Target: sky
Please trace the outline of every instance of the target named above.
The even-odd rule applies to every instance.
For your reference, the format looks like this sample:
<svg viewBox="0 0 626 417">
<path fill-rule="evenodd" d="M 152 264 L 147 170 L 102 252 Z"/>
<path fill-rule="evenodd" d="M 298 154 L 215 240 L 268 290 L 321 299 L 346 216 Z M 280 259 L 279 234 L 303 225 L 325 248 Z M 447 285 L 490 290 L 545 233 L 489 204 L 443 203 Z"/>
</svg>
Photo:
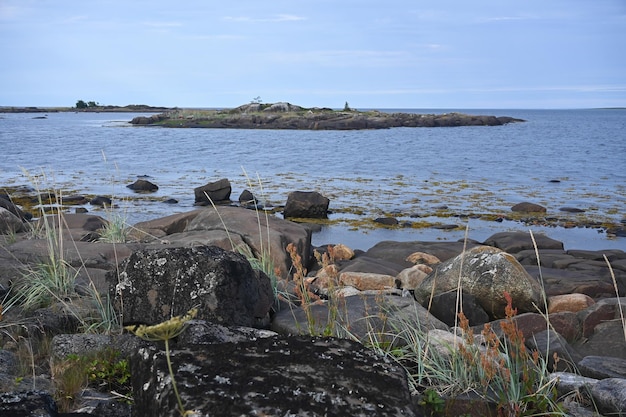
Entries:
<svg viewBox="0 0 626 417">
<path fill-rule="evenodd" d="M 235 107 L 257 99 L 265 103 L 286 102 L 303 106 L 343 108 L 346 102 L 351 108 L 502 109 L 626 107 L 626 0 L 266 0 L 186 0 L 182 1 L 106 0 L 0 0 L 0 106 L 74 106 L 79 99 L 106 105 L 144 104 L 173 107 Z"/>
</svg>

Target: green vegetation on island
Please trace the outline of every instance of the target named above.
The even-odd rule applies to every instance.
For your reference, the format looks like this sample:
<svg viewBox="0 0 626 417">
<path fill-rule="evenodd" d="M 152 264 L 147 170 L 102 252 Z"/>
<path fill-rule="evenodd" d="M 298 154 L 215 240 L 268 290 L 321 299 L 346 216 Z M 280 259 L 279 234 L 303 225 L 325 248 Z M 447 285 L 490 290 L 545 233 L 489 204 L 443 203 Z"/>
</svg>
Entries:
<svg viewBox="0 0 626 417">
<path fill-rule="evenodd" d="M 168 107 L 153 106 L 142 104 L 131 104 L 123 106 L 111 105 L 103 105 L 95 101 L 85 101 L 81 99 L 77 101 L 74 107 L 65 107 L 61 106 L 57 107 L 18 106 L 0 106 L 0 113 L 46 113 L 69 112 L 150 112 L 154 113 L 161 112 L 166 112 L 176 110 Z"/>
</svg>

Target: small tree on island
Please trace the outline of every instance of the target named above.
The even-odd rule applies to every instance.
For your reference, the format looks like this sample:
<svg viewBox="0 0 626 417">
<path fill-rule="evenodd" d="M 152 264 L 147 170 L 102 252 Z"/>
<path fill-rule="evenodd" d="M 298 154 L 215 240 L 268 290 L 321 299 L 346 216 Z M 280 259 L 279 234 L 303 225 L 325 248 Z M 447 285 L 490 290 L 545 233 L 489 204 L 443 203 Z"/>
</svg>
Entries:
<svg viewBox="0 0 626 417">
<path fill-rule="evenodd" d="M 346 100 L 344 107 L 344 109 L 342 110 L 347 111 L 352 111 L 352 110 L 349 105 L 347 101 Z"/>
<path fill-rule="evenodd" d="M 78 100 L 75 107 L 78 109 L 82 109 L 99 107 L 101 105 L 100 104 L 94 101 L 90 101 L 86 102 L 83 100 Z"/>
</svg>

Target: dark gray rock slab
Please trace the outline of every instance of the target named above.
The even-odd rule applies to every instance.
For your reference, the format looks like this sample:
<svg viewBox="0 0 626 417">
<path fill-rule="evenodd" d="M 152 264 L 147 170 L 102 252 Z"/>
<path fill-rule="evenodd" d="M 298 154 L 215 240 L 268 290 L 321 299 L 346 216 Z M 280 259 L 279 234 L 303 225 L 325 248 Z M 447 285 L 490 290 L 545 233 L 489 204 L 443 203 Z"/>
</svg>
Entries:
<svg viewBox="0 0 626 417">
<path fill-rule="evenodd" d="M 58 417 L 57 408 L 53 398 L 47 391 L 26 391 L 24 392 L 8 392 L 0 393 L 0 417 Z"/>
<path fill-rule="evenodd" d="M 532 350 L 537 350 L 547 362 L 549 370 L 568 371 L 575 371 L 575 364 L 579 362 L 582 358 L 569 344 L 560 334 L 552 330 L 543 330 L 545 331 L 535 333 L 530 337 L 526 337 L 526 346 Z M 554 355 L 558 355 L 558 362 L 555 362 Z"/>
<path fill-rule="evenodd" d="M 372 257 L 362 254 L 348 261 L 341 262 L 339 266 L 339 272 L 358 272 L 382 274 L 395 276 L 401 272 L 404 268 L 402 265 L 384 259 Z"/>
<path fill-rule="evenodd" d="M 352 341 L 329 338 L 303 337 L 261 339 L 251 342 L 227 343 L 212 345 L 210 349 L 188 350 L 176 350 L 172 352 L 173 369 L 182 401 L 186 410 L 196 410 L 200 415 L 223 416 L 258 415 L 275 416 L 381 416 L 416 416 L 410 397 L 405 370 L 396 364 L 388 362 L 360 344 Z M 175 417 L 180 416 L 170 380 L 164 352 L 141 348 L 131 361 L 135 408 L 134 417 Z"/>
<path fill-rule="evenodd" d="M 539 281 L 540 277 L 543 281 L 546 295 L 549 296 L 578 293 L 587 295 L 594 299 L 614 295 L 614 285 L 606 279 L 593 274 L 580 271 L 563 269 L 557 268 L 539 267 L 531 265 L 524 265 L 524 267 L 529 274 Z"/>
<path fill-rule="evenodd" d="M 530 233 L 514 231 L 509 232 L 500 232 L 493 235 L 486 239 L 483 244 L 496 247 L 506 252 L 514 254 L 523 250 L 534 250 L 535 247 L 532 239 Z M 533 234 L 538 249 L 548 249 L 563 250 L 564 246 L 562 242 L 550 238 L 542 234 Z"/>
<path fill-rule="evenodd" d="M 598 324 L 594 329 L 593 333 L 586 338 L 584 338 L 577 342 L 573 343 L 573 347 L 583 356 L 601 356 L 616 357 L 626 359 L 626 339 L 624 335 L 624 327 L 620 320 L 614 320 Z"/>
<path fill-rule="evenodd" d="M 626 379 L 618 378 L 608 378 L 599 381 L 591 387 L 591 393 L 600 412 L 607 415 L 623 415 L 626 411 Z"/>
<path fill-rule="evenodd" d="M 335 306 L 329 306 L 329 302 L 312 304 L 307 311 L 299 307 L 295 307 L 283 309 L 276 314 L 272 322 L 272 329 L 278 333 L 287 335 L 310 334 L 325 334 L 329 332 L 334 336 L 341 337 L 349 337 L 365 342 L 371 337 L 381 337 L 390 335 L 396 329 L 406 325 L 426 331 L 433 328 L 448 330 L 448 326 L 436 318 L 410 297 L 402 297 L 393 295 L 385 296 L 378 294 L 362 294 L 345 297 L 337 301 Z"/>
<path fill-rule="evenodd" d="M 621 378 L 626 379 L 626 359 L 624 358 L 609 357 L 603 356 L 586 356 L 578 363 L 578 367 L 581 374 L 585 376 L 598 379 L 613 378 Z"/>
<path fill-rule="evenodd" d="M 403 269 L 414 265 L 405 259 L 414 252 L 422 252 L 436 256 L 439 260 L 444 261 L 460 254 L 464 248 L 469 249 L 477 245 L 477 242 L 469 242 L 465 245 L 464 242 L 426 242 L 416 241 L 410 242 L 382 241 L 375 245 L 366 252 L 366 256 L 373 258 L 382 259 L 400 265 Z"/>
</svg>

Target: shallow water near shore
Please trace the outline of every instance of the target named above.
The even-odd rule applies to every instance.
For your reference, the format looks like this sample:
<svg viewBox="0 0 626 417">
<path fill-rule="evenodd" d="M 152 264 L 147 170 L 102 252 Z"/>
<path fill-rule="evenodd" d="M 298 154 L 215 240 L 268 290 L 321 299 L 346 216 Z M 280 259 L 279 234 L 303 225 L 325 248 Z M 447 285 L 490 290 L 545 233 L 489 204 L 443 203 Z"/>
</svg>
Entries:
<svg viewBox="0 0 626 417">
<path fill-rule="evenodd" d="M 535 237 L 541 234 L 564 243 L 564 249 L 606 250 L 613 249 L 626 250 L 626 243 L 623 238 L 607 238 L 603 231 L 589 228 L 574 228 L 527 226 L 516 222 L 498 223 L 474 220 L 469 222 L 469 230 L 462 229 L 463 225 L 459 225 L 459 229 L 452 230 L 422 229 L 387 229 L 381 228 L 363 231 L 352 230 L 348 227 L 342 226 L 326 227 L 312 236 L 312 243 L 316 246 L 322 246 L 327 244 L 342 243 L 354 249 L 366 250 L 378 243 L 384 241 L 426 241 L 430 242 L 441 241 L 462 241 L 466 238 L 480 242 L 484 241 L 495 233 L 511 231 L 532 232 Z"/>
<path fill-rule="evenodd" d="M 626 238 L 608 236 L 600 229 L 530 226 L 516 221 L 480 221 L 482 215 L 510 216 L 510 207 L 524 200 L 547 206 L 546 216 L 579 223 L 589 221 L 618 224 L 626 219 L 626 110 L 458 110 L 465 113 L 518 117 L 528 122 L 495 127 L 409 128 L 360 131 L 284 131 L 272 130 L 170 129 L 129 126 L 128 121 L 138 114 L 84 113 L 49 113 L 46 119 L 33 119 L 34 114 L 0 114 L 0 145 L 5 156 L 0 163 L 0 187 L 32 187 L 63 190 L 64 194 L 114 195 L 119 205 L 117 212 L 131 224 L 193 209 L 193 188 L 227 177 L 233 186 L 232 200 L 247 188 L 270 206 L 283 205 L 290 190 L 319 191 L 330 199 L 331 222 L 313 236 L 314 244 L 341 243 L 364 250 L 383 240 L 462 240 L 469 221 L 468 238 L 480 241 L 499 231 L 515 230 L 534 231 L 564 242 L 566 249 L 626 249 Z M 373 228 L 370 219 L 389 215 L 404 221 L 457 225 L 458 229 L 412 228 Z M 137 194 L 125 187 L 142 175 L 159 186 L 157 193 Z M 560 211 L 563 206 L 585 210 L 579 214 Z M 105 217 L 110 214 L 87 205 L 89 211 Z M 443 113 L 449 110 L 414 110 L 423 113 Z M 177 204 L 163 203 L 170 198 L 178 200 Z"/>
</svg>

